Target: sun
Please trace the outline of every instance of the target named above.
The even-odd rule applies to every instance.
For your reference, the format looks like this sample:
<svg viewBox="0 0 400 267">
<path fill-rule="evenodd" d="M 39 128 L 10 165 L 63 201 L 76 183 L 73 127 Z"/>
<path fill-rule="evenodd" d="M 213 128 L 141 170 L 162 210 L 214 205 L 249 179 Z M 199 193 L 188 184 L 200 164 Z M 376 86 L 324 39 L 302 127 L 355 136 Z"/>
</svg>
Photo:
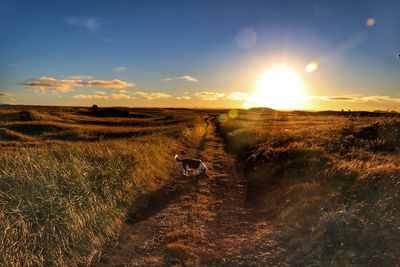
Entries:
<svg viewBox="0 0 400 267">
<path fill-rule="evenodd" d="M 275 66 L 263 72 L 260 76 L 256 85 L 256 89 L 245 104 L 248 107 L 267 107 L 275 109 L 284 110 L 301 108 L 303 106 L 305 98 L 305 89 L 301 77 L 293 68 L 283 65 Z"/>
</svg>

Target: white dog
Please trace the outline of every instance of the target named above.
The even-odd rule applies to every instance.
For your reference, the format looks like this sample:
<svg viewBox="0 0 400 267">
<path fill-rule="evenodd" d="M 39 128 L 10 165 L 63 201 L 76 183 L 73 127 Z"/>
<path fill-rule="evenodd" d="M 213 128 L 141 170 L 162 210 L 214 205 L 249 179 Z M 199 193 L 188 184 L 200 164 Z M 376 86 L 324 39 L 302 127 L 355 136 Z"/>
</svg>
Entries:
<svg viewBox="0 0 400 267">
<path fill-rule="evenodd" d="M 183 175 L 188 176 L 189 176 L 189 170 L 193 171 L 197 174 L 206 174 L 208 169 L 204 162 L 202 160 L 198 159 L 179 159 L 178 155 L 175 155 L 175 159 L 179 162 L 182 163 L 183 173 Z"/>
</svg>

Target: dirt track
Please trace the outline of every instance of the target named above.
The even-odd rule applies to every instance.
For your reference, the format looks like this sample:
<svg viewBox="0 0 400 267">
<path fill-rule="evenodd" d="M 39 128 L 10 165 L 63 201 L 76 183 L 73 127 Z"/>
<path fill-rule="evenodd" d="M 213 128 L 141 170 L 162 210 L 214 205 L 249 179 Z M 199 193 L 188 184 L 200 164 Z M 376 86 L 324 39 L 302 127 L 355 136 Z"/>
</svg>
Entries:
<svg viewBox="0 0 400 267">
<path fill-rule="evenodd" d="M 243 175 L 235 166 L 234 159 L 224 151 L 224 142 L 217 134 L 215 125 L 211 119 L 206 119 L 207 126 L 203 136 L 199 142 L 188 149 L 188 156 L 198 157 L 204 160 L 209 168 L 208 178 L 179 176 L 150 196 L 146 207 L 130 217 L 123 227 L 116 242 L 103 251 L 101 259 L 95 266 L 200 266 L 270 266 L 283 265 L 273 241 L 270 237 L 272 229 L 267 220 L 258 214 L 246 208 L 247 187 Z"/>
</svg>

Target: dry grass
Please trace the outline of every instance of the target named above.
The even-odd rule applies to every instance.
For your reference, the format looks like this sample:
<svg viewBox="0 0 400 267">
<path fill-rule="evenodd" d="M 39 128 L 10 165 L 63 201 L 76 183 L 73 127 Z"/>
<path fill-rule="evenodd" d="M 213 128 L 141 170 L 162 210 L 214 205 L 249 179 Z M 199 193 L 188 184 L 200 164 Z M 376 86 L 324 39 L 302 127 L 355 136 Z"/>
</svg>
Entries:
<svg viewBox="0 0 400 267">
<path fill-rule="evenodd" d="M 220 124 L 219 129 L 226 139 L 230 148 L 244 163 L 249 186 L 249 203 L 277 226 L 276 238 L 285 252 L 287 263 L 292 266 L 314 265 L 319 266 L 375 266 L 379 265 L 394 266 L 400 261 L 399 244 L 398 237 L 400 233 L 400 214 L 398 208 L 400 204 L 400 156 L 400 120 L 395 118 L 349 118 L 342 116 L 300 116 L 288 113 L 262 114 L 255 112 L 245 112 L 237 119 L 232 119 Z"/>
<path fill-rule="evenodd" d="M 271 221 L 276 229 L 274 237 L 281 251 L 285 251 L 287 264 L 294 266 L 314 265 L 319 266 L 374 266 L 378 265 L 395 266 L 400 260 L 398 237 L 400 233 L 400 170 L 400 120 L 395 118 L 354 117 L 326 115 L 315 116 L 309 113 L 289 113 L 260 110 L 239 111 L 239 117 L 230 119 L 220 111 L 165 109 L 130 109 L 124 108 L 104 109 L 99 113 L 93 114 L 85 107 L 14 107 L 0 108 L 0 265 L 71 266 L 87 262 L 94 251 L 119 230 L 128 210 L 149 192 L 160 187 L 170 174 L 174 154 L 182 149 L 182 142 L 199 144 L 198 151 L 204 150 L 204 116 L 211 114 L 220 120 L 219 131 L 226 141 L 228 149 L 237 155 L 245 170 L 248 187 L 248 205 L 264 216 L 261 221 Z M 168 241 L 165 252 L 177 262 L 191 262 L 193 266 L 199 263 L 194 245 L 183 241 L 188 236 L 201 237 L 201 233 L 184 225 L 178 227 L 164 236 Z M 199 225 L 214 218 L 203 198 L 198 200 L 198 206 L 190 207 Z M 156 256 L 148 259 L 148 265 L 157 265 L 163 260 Z M 190 205 L 190 196 L 183 195 L 181 199 Z"/>
<path fill-rule="evenodd" d="M 30 107 L 28 111 L 22 106 L 0 110 L 0 140 L 3 147 L 0 152 L 0 265 L 21 266 L 67 266 L 76 265 L 91 259 L 89 255 L 117 232 L 126 215 L 127 208 L 138 198 L 159 187 L 170 175 L 171 167 L 174 163 L 172 155 L 181 149 L 181 145 L 178 141 L 196 132 L 196 116 L 192 116 L 190 121 L 183 111 L 174 111 L 156 110 L 151 117 L 142 119 L 141 126 L 136 125 L 138 118 L 98 118 L 87 114 L 87 109 L 77 108 Z M 160 119 L 154 126 L 149 120 Z M 59 140 L 52 143 L 48 140 Z"/>
</svg>

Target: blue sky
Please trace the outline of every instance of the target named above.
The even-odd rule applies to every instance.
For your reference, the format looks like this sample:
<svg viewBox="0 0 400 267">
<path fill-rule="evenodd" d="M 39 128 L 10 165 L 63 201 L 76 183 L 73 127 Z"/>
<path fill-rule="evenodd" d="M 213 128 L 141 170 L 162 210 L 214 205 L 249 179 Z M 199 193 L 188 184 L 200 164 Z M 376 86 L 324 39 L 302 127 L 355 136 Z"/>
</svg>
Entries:
<svg viewBox="0 0 400 267">
<path fill-rule="evenodd" d="M 120 105 L 129 106 L 241 107 L 255 89 L 258 78 L 263 71 L 276 65 L 287 65 L 302 76 L 308 99 L 301 108 L 310 109 L 396 109 L 400 108 L 400 60 L 398 56 L 400 52 L 400 1 L 392 1 L 213 1 L 39 1 L 0 0 L 0 102 L 9 103 L 57 105 L 90 105 L 94 103 L 110 106 Z M 311 62 L 318 63 L 318 70 L 306 74 L 304 67 Z M 368 18 L 374 23 L 367 25 Z"/>
</svg>

